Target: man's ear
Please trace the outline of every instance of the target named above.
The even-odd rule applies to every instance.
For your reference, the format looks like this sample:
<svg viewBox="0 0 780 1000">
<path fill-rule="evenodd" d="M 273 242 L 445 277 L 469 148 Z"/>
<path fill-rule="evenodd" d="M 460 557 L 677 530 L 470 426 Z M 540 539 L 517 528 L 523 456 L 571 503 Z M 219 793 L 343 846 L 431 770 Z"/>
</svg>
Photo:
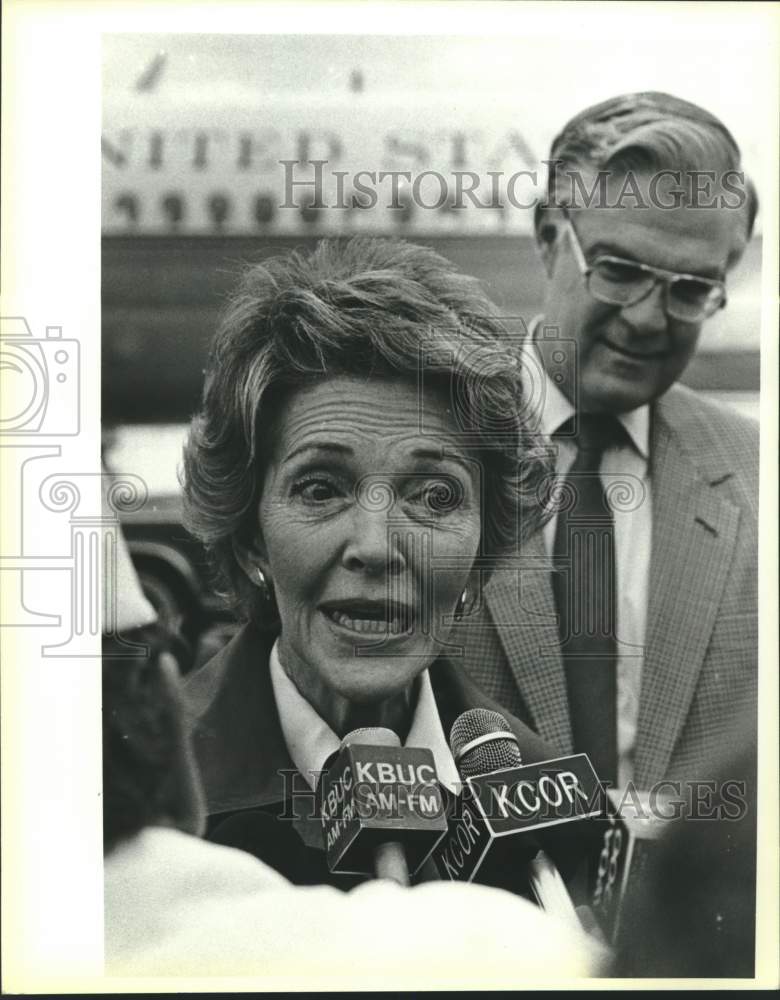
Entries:
<svg viewBox="0 0 780 1000">
<path fill-rule="evenodd" d="M 258 571 L 261 572 L 267 584 L 270 584 L 268 561 L 263 540 L 258 530 L 257 536 L 249 543 L 245 543 L 237 539 L 233 539 L 233 549 L 236 559 L 249 580 L 257 587 L 258 583 Z"/>
<path fill-rule="evenodd" d="M 537 204 L 534 217 L 535 237 L 538 251 L 548 277 L 552 276 L 564 222 L 564 216 L 560 209 L 550 208 Z"/>
</svg>

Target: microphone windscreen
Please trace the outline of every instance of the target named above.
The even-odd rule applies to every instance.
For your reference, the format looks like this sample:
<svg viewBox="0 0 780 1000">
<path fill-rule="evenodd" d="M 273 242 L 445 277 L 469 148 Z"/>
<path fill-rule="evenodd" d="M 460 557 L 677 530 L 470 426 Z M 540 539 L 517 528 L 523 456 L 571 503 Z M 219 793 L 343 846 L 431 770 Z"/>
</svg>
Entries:
<svg viewBox="0 0 780 1000">
<path fill-rule="evenodd" d="M 450 736 L 450 747 L 460 774 L 464 778 L 487 774 L 522 765 L 522 758 L 516 738 L 505 718 L 497 711 L 476 707 L 465 712 L 458 717 L 453 725 Z"/>
<path fill-rule="evenodd" d="M 388 728 L 382 727 L 362 727 L 354 730 L 345 735 L 341 742 L 342 749 L 352 745 L 375 746 L 400 747 L 401 743 L 397 734 Z"/>
</svg>

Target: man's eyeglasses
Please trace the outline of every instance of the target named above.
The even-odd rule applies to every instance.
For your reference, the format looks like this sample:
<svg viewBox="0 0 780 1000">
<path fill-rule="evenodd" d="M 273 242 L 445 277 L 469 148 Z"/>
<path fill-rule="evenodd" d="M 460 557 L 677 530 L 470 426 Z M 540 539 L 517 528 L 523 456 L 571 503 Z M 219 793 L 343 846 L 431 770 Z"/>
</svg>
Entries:
<svg viewBox="0 0 780 1000">
<path fill-rule="evenodd" d="M 590 295 L 599 301 L 623 307 L 634 305 L 648 296 L 661 280 L 664 284 L 665 297 L 664 306 L 667 315 L 682 321 L 692 323 L 700 322 L 726 305 L 726 290 L 723 282 L 671 271 L 609 255 L 600 255 L 589 265 L 569 215 L 565 214 L 574 254 Z"/>
</svg>

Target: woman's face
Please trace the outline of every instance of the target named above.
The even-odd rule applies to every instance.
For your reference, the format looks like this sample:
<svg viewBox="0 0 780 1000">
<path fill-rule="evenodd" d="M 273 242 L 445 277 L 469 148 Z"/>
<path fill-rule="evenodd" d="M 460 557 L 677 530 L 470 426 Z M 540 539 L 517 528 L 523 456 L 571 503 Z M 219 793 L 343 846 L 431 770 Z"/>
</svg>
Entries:
<svg viewBox="0 0 780 1000">
<path fill-rule="evenodd" d="M 423 397 L 421 415 L 417 388 L 407 383 L 340 377 L 294 392 L 280 410 L 259 505 L 257 547 L 250 555 L 273 585 L 281 619 L 280 660 L 306 699 L 323 711 L 334 699 L 363 705 L 382 702 L 410 691 L 413 680 L 435 659 L 448 632 L 448 622 L 467 583 L 480 538 L 480 479 L 477 460 L 464 453 L 444 395 L 429 389 Z"/>
</svg>

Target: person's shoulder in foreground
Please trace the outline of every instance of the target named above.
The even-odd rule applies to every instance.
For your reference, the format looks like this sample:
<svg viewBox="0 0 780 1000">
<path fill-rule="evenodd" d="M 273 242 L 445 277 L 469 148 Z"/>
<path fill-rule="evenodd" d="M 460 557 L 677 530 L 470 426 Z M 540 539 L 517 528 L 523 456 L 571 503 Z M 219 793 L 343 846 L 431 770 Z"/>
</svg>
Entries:
<svg viewBox="0 0 780 1000">
<path fill-rule="evenodd" d="M 526 900 L 495 889 L 438 882 L 408 890 L 387 882 L 371 882 L 347 894 L 327 886 L 299 887 L 248 853 L 198 839 L 204 827 L 204 802 L 184 716 L 176 661 L 154 628 L 132 633 L 152 655 L 118 658 L 110 640 L 104 640 L 103 694 L 105 958 L 107 974 L 113 977 L 251 977 L 265 989 L 413 987 L 422 986 L 518 986 L 532 980 L 550 982 L 598 973 L 606 957 L 584 934 L 561 925 Z"/>
<path fill-rule="evenodd" d="M 373 881 L 347 893 L 325 886 L 295 887 L 269 867 L 246 853 L 206 842 L 171 828 L 149 827 L 116 848 L 106 860 L 106 958 L 109 975 L 124 977 L 254 977 L 266 988 L 310 988 L 519 987 L 531 981 L 553 983 L 563 979 L 596 975 L 605 954 L 585 936 L 557 922 L 527 901 L 496 889 L 435 881 L 409 890 L 385 881 Z"/>
</svg>

